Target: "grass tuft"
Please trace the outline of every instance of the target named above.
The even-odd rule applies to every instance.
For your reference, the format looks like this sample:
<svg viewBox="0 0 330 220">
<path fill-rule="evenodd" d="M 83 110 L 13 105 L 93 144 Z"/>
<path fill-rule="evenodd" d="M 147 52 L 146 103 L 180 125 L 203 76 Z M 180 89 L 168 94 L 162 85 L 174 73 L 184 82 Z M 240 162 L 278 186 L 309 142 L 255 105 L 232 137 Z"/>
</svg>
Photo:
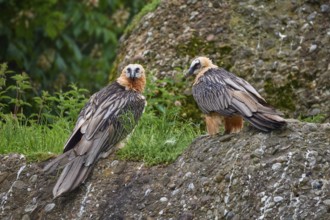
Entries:
<svg viewBox="0 0 330 220">
<path fill-rule="evenodd" d="M 299 116 L 299 118 L 297 118 L 301 121 L 311 123 L 321 123 L 325 121 L 326 117 L 326 115 L 324 114 L 317 114 L 317 115 L 306 117 Z"/>
<path fill-rule="evenodd" d="M 59 154 L 58 153 L 62 152 L 64 144 L 70 133 L 72 125 L 67 120 L 63 118 L 58 120 L 53 124 L 49 126 L 32 123 L 28 124 L 30 125 L 20 123 L 19 121 L 12 118 L 7 117 L 0 122 L 0 154 L 5 154 L 15 152 L 23 154 L 27 156 L 28 160 L 33 161 L 40 161 L 44 159 L 48 159 L 50 156 L 50 152 Z M 49 155 L 48 157 L 44 155 Z"/>
<path fill-rule="evenodd" d="M 132 135 L 129 139 L 124 148 L 120 149 L 117 153 L 120 159 L 136 161 L 141 161 L 150 166 L 158 164 L 168 164 L 174 161 L 192 141 L 196 137 L 201 134 L 200 133 L 199 125 L 195 125 L 191 123 L 182 121 L 178 116 L 178 112 L 176 110 L 166 111 L 160 115 L 157 115 L 153 112 L 145 112 L 141 119 L 139 124 Z"/>
</svg>

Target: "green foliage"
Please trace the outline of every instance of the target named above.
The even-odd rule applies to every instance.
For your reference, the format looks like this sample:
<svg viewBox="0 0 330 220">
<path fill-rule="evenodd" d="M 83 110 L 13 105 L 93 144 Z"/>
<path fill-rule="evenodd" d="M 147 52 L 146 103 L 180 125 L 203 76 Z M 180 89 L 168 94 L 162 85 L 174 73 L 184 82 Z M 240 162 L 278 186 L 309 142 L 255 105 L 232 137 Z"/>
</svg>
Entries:
<svg viewBox="0 0 330 220">
<path fill-rule="evenodd" d="M 161 79 L 156 78 L 152 72 L 147 75 L 147 87 L 145 93 L 145 95 L 148 101 L 148 105 L 151 106 L 151 111 L 165 113 L 165 109 L 171 108 L 175 108 L 181 106 L 181 102 L 185 97 L 181 94 L 183 84 L 180 81 L 181 76 L 176 76 L 176 78 L 169 78 L 169 77 Z"/>
<path fill-rule="evenodd" d="M 7 78 L 6 80 L 6 75 L 12 73 L 6 69 L 8 68 L 8 67 L 6 63 L 2 63 L 4 64 L 0 64 L 0 112 L 2 112 L 2 109 L 7 106 L 9 106 L 5 103 L 5 99 L 6 100 L 10 99 L 10 97 L 6 95 L 8 88 L 6 88 Z"/>
<path fill-rule="evenodd" d="M 200 119 L 201 113 L 197 106 L 196 102 L 194 100 L 192 95 L 183 94 L 187 87 L 190 87 L 191 82 L 186 81 L 183 75 L 184 70 L 178 69 L 178 72 L 181 72 L 183 74 L 177 74 L 171 77 L 167 76 L 162 79 L 157 79 L 153 73 L 147 74 L 147 87 L 145 93 L 148 101 L 148 105 L 151 106 L 151 110 L 155 112 L 156 114 L 161 113 L 165 113 L 165 109 L 178 109 L 178 113 L 182 120 L 198 120 L 195 122 L 199 123 Z"/>
<path fill-rule="evenodd" d="M 60 153 L 66 140 L 71 132 L 79 112 L 87 100 L 85 96 L 88 90 L 81 89 L 74 85 L 71 85 L 71 90 L 64 92 L 57 92 L 53 94 L 43 91 L 41 96 L 32 97 L 33 102 L 27 102 L 24 95 L 31 90 L 30 79 L 26 74 L 18 74 L 11 76 L 7 82 L 8 75 L 13 73 L 7 70 L 7 64 L 0 64 L 0 85 L 1 89 L 0 96 L 1 103 L 0 110 L 0 154 L 15 152 L 25 154 L 30 160 L 39 160 L 51 156 L 48 152 Z M 30 109 L 38 109 L 30 115 L 25 113 Z"/>
<path fill-rule="evenodd" d="M 26 73 L 23 72 L 22 74 L 18 74 L 11 77 L 16 83 L 17 84 L 8 86 L 7 90 L 15 92 L 16 96 L 12 99 L 8 99 L 10 100 L 9 102 L 10 104 L 14 104 L 14 110 L 13 114 L 16 116 L 19 115 L 23 115 L 23 108 L 24 106 L 28 106 L 31 107 L 31 104 L 24 100 L 24 96 L 26 92 L 32 88 L 29 81 L 28 82 L 29 78 Z"/>
<path fill-rule="evenodd" d="M 88 90 L 79 88 L 73 84 L 70 85 L 71 90 L 64 92 L 62 91 L 56 92 L 52 95 L 45 91 L 41 91 L 41 96 L 34 96 L 30 103 L 26 101 L 26 93 L 30 92 L 31 86 L 29 77 L 24 73 L 15 75 L 9 78 L 12 80 L 13 84 L 6 84 L 7 80 L 7 75 L 13 72 L 7 71 L 7 64 L 1 64 L 0 78 L 3 83 L 0 85 L 3 89 L 0 94 L 0 100 L 5 100 L 0 107 L 0 120 L 3 115 L 8 115 L 12 114 L 12 117 L 17 118 L 20 120 L 34 121 L 46 123 L 51 123 L 60 118 L 65 118 L 71 122 L 75 122 L 77 116 L 87 99 L 86 95 Z M 37 113 L 32 112 L 37 108 Z"/>
<path fill-rule="evenodd" d="M 42 1 L 38 0 L 25 1 L 15 0 L 0 1 L 0 62 L 8 62 L 9 67 L 17 72 L 26 71 L 30 76 L 34 87 L 39 91 L 43 89 L 50 90 L 56 90 L 67 87 L 68 83 L 79 81 L 82 86 L 91 90 L 95 90 L 101 87 L 107 78 L 107 73 L 115 56 L 118 39 L 131 19 L 143 6 L 148 0 L 129 1 L 125 0 L 115 0 L 111 1 L 101 0 L 72 1 L 46 0 Z"/>
</svg>

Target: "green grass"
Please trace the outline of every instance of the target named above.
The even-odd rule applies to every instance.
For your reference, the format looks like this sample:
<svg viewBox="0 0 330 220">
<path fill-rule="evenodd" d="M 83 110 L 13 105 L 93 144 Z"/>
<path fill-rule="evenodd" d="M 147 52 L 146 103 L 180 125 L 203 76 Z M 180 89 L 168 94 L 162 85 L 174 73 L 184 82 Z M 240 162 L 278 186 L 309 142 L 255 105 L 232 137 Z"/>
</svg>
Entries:
<svg viewBox="0 0 330 220">
<path fill-rule="evenodd" d="M 298 118 L 300 121 L 312 123 L 321 123 L 325 121 L 326 117 L 326 115 L 324 114 L 317 114 L 317 115 L 306 117 L 299 116 L 299 118 Z"/>
<path fill-rule="evenodd" d="M 7 117 L 5 120 L 0 122 L 0 154 L 14 153 L 20 153 L 25 155 L 29 161 L 41 161 L 47 159 L 55 154 L 58 154 L 62 152 L 64 144 L 69 135 L 71 131 L 71 124 L 65 119 L 60 119 L 55 123 L 50 126 L 43 125 L 37 124 L 22 124 L 15 119 Z"/>
<path fill-rule="evenodd" d="M 191 123 L 180 120 L 177 116 L 179 112 L 175 111 L 167 111 L 158 116 L 157 116 L 152 112 L 145 112 L 141 119 L 139 124 L 132 135 L 129 139 L 124 148 L 120 149 L 117 153 L 120 159 L 138 161 L 142 161 L 149 165 L 164 164 L 168 164 L 174 161 L 192 141 L 196 137 L 200 135 L 200 131 L 199 126 Z"/>
<path fill-rule="evenodd" d="M 192 141 L 196 137 L 200 135 L 200 131 L 199 126 L 191 123 L 179 120 L 176 112 L 167 112 L 157 116 L 152 112 L 145 112 L 131 137 L 129 139 L 124 148 L 120 149 L 117 154 L 121 160 L 142 161 L 149 165 L 164 164 L 168 164 L 174 161 Z M 30 124 L 23 124 L 12 118 L 7 118 L 0 123 L 0 154 L 17 153 L 24 154 L 30 162 L 38 161 L 42 161 L 61 153 L 64 145 L 72 130 L 72 123 L 68 122 L 65 118 L 60 119 L 50 126 L 43 125 L 34 123 Z"/>
</svg>

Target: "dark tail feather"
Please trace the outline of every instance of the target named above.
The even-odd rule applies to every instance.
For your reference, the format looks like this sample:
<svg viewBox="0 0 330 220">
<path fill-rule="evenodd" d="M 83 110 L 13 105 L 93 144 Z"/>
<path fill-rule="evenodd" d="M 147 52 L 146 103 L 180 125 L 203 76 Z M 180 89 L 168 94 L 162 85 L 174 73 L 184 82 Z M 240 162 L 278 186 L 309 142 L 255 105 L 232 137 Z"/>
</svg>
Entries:
<svg viewBox="0 0 330 220">
<path fill-rule="evenodd" d="M 63 170 L 56 184 L 53 189 L 53 193 L 54 197 L 55 198 L 63 194 L 64 193 L 69 192 L 73 190 L 78 187 L 81 183 L 85 181 L 89 175 L 92 169 L 93 165 L 89 166 L 85 166 L 86 157 L 84 154 L 83 156 L 79 156 L 74 159 L 70 162 L 66 166 Z"/>
<path fill-rule="evenodd" d="M 269 132 L 273 130 L 279 129 L 286 125 L 286 120 L 275 113 L 273 114 L 268 113 L 270 112 L 264 113 L 260 112 L 256 112 L 250 117 L 245 117 L 246 120 L 250 122 L 253 126 L 260 130 L 267 132 Z"/>
<path fill-rule="evenodd" d="M 55 158 L 55 159 L 46 165 L 43 169 L 44 172 L 51 173 L 55 170 L 60 167 L 62 167 L 68 163 L 69 163 L 70 160 L 75 157 L 75 156 L 74 152 L 70 151 L 68 151 L 64 153 Z"/>
</svg>

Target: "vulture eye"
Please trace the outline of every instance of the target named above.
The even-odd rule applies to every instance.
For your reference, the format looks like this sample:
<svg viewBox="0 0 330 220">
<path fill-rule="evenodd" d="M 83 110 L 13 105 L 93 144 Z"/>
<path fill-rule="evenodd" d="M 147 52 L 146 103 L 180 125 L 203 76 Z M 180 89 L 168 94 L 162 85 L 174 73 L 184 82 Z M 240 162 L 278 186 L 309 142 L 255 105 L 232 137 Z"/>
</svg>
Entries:
<svg viewBox="0 0 330 220">
<path fill-rule="evenodd" d="M 194 63 L 196 64 L 194 64 L 197 68 L 201 66 L 200 61 L 199 60 L 195 60 Z"/>
<path fill-rule="evenodd" d="M 136 68 L 135 73 L 139 73 L 140 72 L 140 68 Z"/>
<path fill-rule="evenodd" d="M 131 71 L 131 68 L 127 68 L 127 71 L 130 75 Z"/>
</svg>

